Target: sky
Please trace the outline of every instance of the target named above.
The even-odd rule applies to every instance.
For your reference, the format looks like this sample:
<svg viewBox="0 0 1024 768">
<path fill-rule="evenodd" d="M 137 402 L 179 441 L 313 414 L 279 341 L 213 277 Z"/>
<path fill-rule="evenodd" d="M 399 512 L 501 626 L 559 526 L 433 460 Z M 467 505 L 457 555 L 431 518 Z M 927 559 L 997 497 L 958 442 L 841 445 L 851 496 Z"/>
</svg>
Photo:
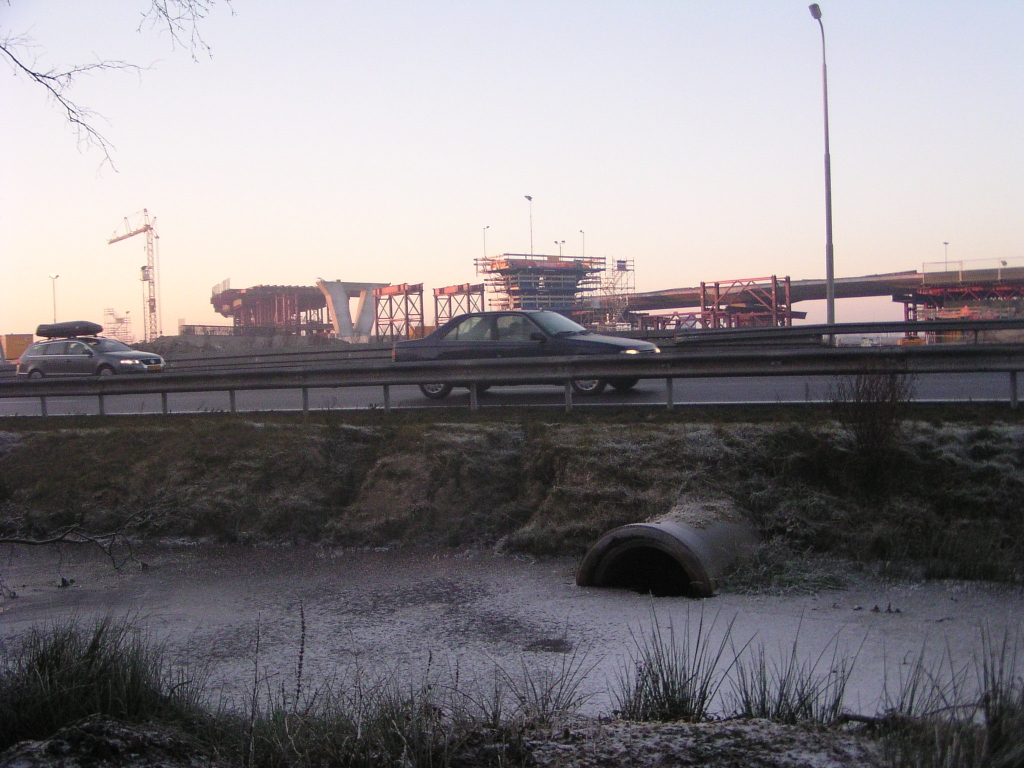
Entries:
<svg viewBox="0 0 1024 768">
<path fill-rule="evenodd" d="M 147 0 L 14 0 L 0 6 L 0 34 L 31 36 L 40 69 L 109 58 L 146 66 L 140 73 L 106 72 L 79 79 L 70 95 L 96 112 L 96 125 L 112 144 L 113 170 L 98 151 L 82 148 L 61 113 L 40 88 L 0 64 L 0 333 L 25 333 L 52 319 L 54 280 L 58 320 L 101 320 L 104 308 L 130 312 L 141 337 L 144 237 L 106 244 L 143 207 L 158 220 L 163 331 L 174 334 L 179 318 L 191 324 L 227 324 L 209 305 L 211 287 L 227 278 L 235 288 L 264 284 L 313 285 L 317 279 L 412 283 L 433 287 L 479 281 L 472 261 L 485 253 L 530 252 L 530 194 L 532 198 L 534 253 L 579 254 L 598 257 L 634 259 L 638 291 L 773 274 L 798 279 L 825 277 L 821 35 L 803 0 L 598 0 L 273 2 L 245 0 L 216 4 L 199 28 L 213 55 L 192 57 L 159 28 L 139 24 Z M 918 269 L 929 261 L 960 260 L 1024 257 L 1024 2 L 824 0 L 821 4 L 827 44 L 836 277 Z M 896 319 L 902 308 L 884 298 L 837 302 L 837 320 Z M 820 322 L 825 312 L 818 302 L 796 305 Z"/>
</svg>

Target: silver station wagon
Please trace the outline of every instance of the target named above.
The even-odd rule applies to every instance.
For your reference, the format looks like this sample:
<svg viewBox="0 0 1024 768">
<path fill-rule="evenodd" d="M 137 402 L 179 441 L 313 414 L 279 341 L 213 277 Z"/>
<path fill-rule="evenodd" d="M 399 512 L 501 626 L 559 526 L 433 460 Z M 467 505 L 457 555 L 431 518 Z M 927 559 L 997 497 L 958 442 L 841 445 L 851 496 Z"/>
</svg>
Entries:
<svg viewBox="0 0 1024 768">
<path fill-rule="evenodd" d="M 164 360 L 157 354 L 138 351 L 119 341 L 94 335 L 103 329 L 96 324 L 78 321 L 39 326 L 37 335 L 51 337 L 33 344 L 21 355 L 17 375 L 32 378 L 64 376 L 110 375 L 160 372 L 164 367 Z"/>
</svg>

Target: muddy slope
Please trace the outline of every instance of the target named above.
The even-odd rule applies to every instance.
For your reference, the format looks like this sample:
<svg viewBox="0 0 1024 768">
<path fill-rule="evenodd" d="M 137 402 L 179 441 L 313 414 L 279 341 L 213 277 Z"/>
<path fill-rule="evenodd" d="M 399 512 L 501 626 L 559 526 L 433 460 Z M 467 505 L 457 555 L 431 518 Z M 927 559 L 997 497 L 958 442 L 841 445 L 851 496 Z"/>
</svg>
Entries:
<svg viewBox="0 0 1024 768">
<path fill-rule="evenodd" d="M 609 528 L 663 514 L 685 497 L 726 498 L 745 511 L 761 530 L 773 551 L 834 553 L 858 559 L 919 563 L 929 575 L 1022 580 L 1024 573 L 1024 430 L 1020 425 L 935 425 L 911 422 L 884 455 L 863 455 L 846 432 L 834 425 L 768 424 L 751 425 L 550 423 L 528 422 L 362 425 L 207 419 L 0 433 L 0 534 L 42 535 L 61 525 L 80 524 L 92 530 L 110 529 L 136 514 L 144 535 L 232 541 L 328 542 L 343 545 L 493 546 L 538 554 L 579 554 Z"/>
</svg>

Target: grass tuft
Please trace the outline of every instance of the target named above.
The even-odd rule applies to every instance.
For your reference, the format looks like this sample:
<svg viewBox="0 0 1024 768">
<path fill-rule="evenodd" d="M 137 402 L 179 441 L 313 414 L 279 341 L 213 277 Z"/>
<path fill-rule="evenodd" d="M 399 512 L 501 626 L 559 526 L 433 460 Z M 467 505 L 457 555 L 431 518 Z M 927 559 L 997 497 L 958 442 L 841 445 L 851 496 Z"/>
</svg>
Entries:
<svg viewBox="0 0 1024 768">
<path fill-rule="evenodd" d="M 928 665 L 924 648 L 907 674 L 901 678 L 898 693 L 892 697 L 886 696 L 886 709 L 879 720 L 882 746 L 887 763 L 895 768 L 1010 768 L 1024 765 L 1024 680 L 1021 667 L 1021 634 L 1006 632 L 997 644 L 988 630 L 982 630 L 980 657 L 976 656 L 972 665 L 957 666 L 948 650 L 939 662 Z"/>
<path fill-rule="evenodd" d="M 798 651 L 799 635 L 792 644 L 789 654 L 780 659 L 769 659 L 763 644 L 757 644 L 743 661 L 737 663 L 731 680 L 732 688 L 729 696 L 734 714 L 739 717 L 768 719 L 788 724 L 803 722 L 830 724 L 839 719 L 843 712 L 842 708 L 845 691 L 855 661 L 839 651 L 838 635 L 814 660 L 802 660 Z"/>
<path fill-rule="evenodd" d="M 613 696 L 617 711 L 623 719 L 645 721 L 669 721 L 682 720 L 697 722 L 708 719 L 711 705 L 723 682 L 725 673 L 719 667 L 731 635 L 734 619 L 728 623 L 717 643 L 712 637 L 717 621 L 717 615 L 706 627 L 703 606 L 693 629 L 688 608 L 683 631 L 678 634 L 670 621 L 666 636 L 652 611 L 651 629 L 633 634 L 635 649 L 626 668 L 620 670 Z"/>
<path fill-rule="evenodd" d="M 156 642 L 130 617 L 116 619 L 109 617 L 84 625 L 74 619 L 62 620 L 41 628 L 31 628 L 16 646 L 0 653 L 0 752 L 21 740 L 45 738 L 61 728 L 91 715 L 101 715 L 135 723 L 155 719 L 172 722 L 186 722 L 201 718 L 207 677 L 205 666 L 170 665 L 164 647 Z"/>
</svg>

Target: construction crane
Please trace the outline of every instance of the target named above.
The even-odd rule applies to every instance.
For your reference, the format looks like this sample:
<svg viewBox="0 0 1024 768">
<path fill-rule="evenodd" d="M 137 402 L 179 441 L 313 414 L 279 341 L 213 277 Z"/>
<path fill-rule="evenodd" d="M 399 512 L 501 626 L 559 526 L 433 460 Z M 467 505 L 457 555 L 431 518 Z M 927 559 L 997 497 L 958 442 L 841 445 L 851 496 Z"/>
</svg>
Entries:
<svg viewBox="0 0 1024 768">
<path fill-rule="evenodd" d="M 147 208 L 141 212 L 141 224 L 133 227 L 128 218 L 124 219 L 125 231 L 121 233 L 115 232 L 108 240 L 108 244 L 113 244 L 140 234 L 146 233 L 146 246 L 147 264 L 141 268 L 141 280 L 143 284 L 144 311 L 146 316 L 144 328 L 144 341 L 148 342 L 156 340 L 162 332 L 157 302 L 157 242 L 160 238 L 155 229 L 156 217 L 150 219 Z"/>
</svg>

